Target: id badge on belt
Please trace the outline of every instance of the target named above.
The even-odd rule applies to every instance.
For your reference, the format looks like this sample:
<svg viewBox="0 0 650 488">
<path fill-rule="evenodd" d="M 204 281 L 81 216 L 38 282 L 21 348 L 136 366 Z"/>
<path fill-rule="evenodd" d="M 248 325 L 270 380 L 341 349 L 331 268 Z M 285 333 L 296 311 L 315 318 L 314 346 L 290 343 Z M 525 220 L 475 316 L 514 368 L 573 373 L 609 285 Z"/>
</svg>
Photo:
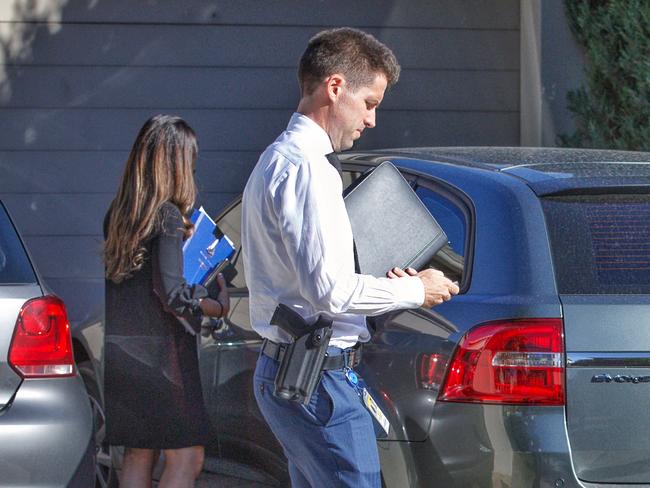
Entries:
<svg viewBox="0 0 650 488">
<path fill-rule="evenodd" d="M 379 426 L 383 431 L 384 436 L 388 436 L 390 429 L 390 424 L 387 418 L 379 406 L 370 393 L 364 381 L 350 368 L 345 368 L 345 374 L 347 382 L 355 389 L 365 407 Z"/>
</svg>

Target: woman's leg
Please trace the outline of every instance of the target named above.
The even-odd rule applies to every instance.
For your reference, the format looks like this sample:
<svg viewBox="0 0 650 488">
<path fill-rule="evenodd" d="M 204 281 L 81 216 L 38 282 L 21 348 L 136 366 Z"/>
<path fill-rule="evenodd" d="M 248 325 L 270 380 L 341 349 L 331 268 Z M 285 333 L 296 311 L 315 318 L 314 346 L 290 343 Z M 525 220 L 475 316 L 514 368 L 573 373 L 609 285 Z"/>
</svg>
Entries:
<svg viewBox="0 0 650 488">
<path fill-rule="evenodd" d="M 125 450 L 120 479 L 120 488 L 151 488 L 151 477 L 154 464 L 156 451 L 149 449 L 130 448 L 126 447 Z"/>
<path fill-rule="evenodd" d="M 165 467 L 159 484 L 159 488 L 192 488 L 196 479 L 200 474 L 203 466 L 204 458 L 204 450 L 203 446 L 193 446 L 186 448 L 164 450 L 165 458 Z"/>
</svg>

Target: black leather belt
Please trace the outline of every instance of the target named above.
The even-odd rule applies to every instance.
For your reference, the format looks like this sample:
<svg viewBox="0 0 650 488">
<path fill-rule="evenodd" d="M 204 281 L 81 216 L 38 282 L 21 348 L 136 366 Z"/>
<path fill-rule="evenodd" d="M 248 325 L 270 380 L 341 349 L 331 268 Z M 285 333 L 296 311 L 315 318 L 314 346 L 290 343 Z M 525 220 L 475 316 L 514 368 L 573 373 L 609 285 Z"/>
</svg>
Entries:
<svg viewBox="0 0 650 488">
<path fill-rule="evenodd" d="M 341 354 L 326 356 L 323 365 L 322 370 L 332 370 L 344 368 L 346 365 L 352 368 L 359 364 L 361 357 L 361 352 L 360 343 L 357 343 L 354 347 L 343 350 Z M 283 358 L 288 345 L 275 342 L 265 339 L 261 348 L 261 352 L 272 359 L 279 361 Z"/>
</svg>

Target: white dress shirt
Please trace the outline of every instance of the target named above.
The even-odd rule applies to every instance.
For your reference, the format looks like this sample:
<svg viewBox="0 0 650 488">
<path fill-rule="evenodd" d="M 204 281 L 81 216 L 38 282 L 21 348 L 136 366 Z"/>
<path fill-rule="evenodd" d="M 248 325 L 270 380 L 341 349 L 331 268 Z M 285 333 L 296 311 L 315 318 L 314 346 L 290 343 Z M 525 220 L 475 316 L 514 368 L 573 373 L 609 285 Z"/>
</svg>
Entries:
<svg viewBox="0 0 650 488">
<path fill-rule="evenodd" d="M 397 279 L 379 278 L 355 273 L 352 230 L 342 196 L 342 181 L 337 171 L 324 156 L 333 151 L 328 135 L 319 125 L 304 115 L 294 113 L 285 131 L 263 152 L 245 187 L 242 208 L 242 240 L 245 275 L 250 295 L 251 326 L 262 336 L 276 342 L 290 342 L 290 336 L 269 322 L 278 303 L 289 305 L 311 324 L 321 313 L 334 319 L 331 345 L 344 348 L 354 345 L 359 340 L 364 342 L 370 339 L 364 316 L 381 314 L 397 309 L 420 307 L 424 300 L 424 286 L 418 277 L 406 277 Z"/>
</svg>

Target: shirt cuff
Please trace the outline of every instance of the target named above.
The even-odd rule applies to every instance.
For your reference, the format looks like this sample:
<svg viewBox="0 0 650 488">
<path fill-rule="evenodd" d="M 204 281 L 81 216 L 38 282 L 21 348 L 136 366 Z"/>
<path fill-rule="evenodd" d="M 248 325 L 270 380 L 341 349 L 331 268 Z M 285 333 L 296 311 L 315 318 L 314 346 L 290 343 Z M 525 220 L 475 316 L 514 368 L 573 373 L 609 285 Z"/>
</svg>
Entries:
<svg viewBox="0 0 650 488">
<path fill-rule="evenodd" d="M 420 278 L 416 276 L 406 276 L 394 280 L 396 283 L 397 298 L 400 303 L 400 308 L 418 308 L 423 305 L 425 298 L 424 284 Z"/>
</svg>

